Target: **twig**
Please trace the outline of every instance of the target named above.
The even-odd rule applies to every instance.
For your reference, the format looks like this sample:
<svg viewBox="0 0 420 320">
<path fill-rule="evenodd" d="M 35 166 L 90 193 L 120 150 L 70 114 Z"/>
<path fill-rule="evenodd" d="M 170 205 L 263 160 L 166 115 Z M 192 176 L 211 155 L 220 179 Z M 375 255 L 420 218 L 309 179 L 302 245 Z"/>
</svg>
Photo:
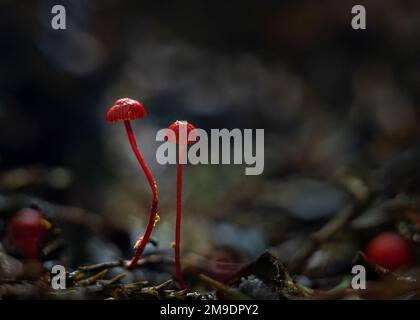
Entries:
<svg viewBox="0 0 420 320">
<path fill-rule="evenodd" d="M 109 270 L 107 269 L 105 269 L 86 279 L 81 280 L 76 283 L 81 286 L 90 285 L 94 283 L 100 279 L 101 279 L 107 274 Z"/>
<path fill-rule="evenodd" d="M 83 266 L 78 267 L 77 271 L 83 271 L 83 272 L 96 270 L 101 269 L 119 267 L 125 267 L 129 264 L 130 260 L 120 260 L 116 261 L 113 261 L 109 262 Z M 166 259 L 160 255 L 156 255 L 152 255 L 146 256 L 138 261 L 137 266 L 138 267 L 143 266 L 147 264 L 164 263 L 173 263 L 173 259 Z"/>
<path fill-rule="evenodd" d="M 105 282 L 105 286 L 108 286 L 113 284 L 117 282 L 126 276 L 127 276 L 128 272 L 124 272 L 120 274 Z"/>
<path fill-rule="evenodd" d="M 240 292 L 234 290 L 218 281 L 215 280 L 203 274 L 199 274 L 199 279 L 209 286 L 215 289 L 219 294 L 220 295 L 227 299 L 238 300 L 249 300 L 250 298 L 246 295 Z"/>
<path fill-rule="evenodd" d="M 375 270 L 375 272 L 379 274 L 380 275 L 385 276 L 389 275 L 400 281 L 410 282 L 411 283 L 416 282 L 416 279 L 413 278 L 408 276 L 404 276 L 394 272 L 391 270 L 383 267 L 371 261 L 363 252 L 359 251 L 356 256 L 354 260 L 355 263 L 359 257 L 363 260 L 362 261 Z"/>
<path fill-rule="evenodd" d="M 167 286 L 173 282 L 173 280 L 171 279 L 168 280 L 158 285 L 153 287 L 154 289 L 158 291 L 159 290 Z"/>
<path fill-rule="evenodd" d="M 349 205 L 342 209 L 342 211 L 333 218 L 319 230 L 310 236 L 311 241 L 309 242 L 293 257 L 292 262 L 289 267 L 290 273 L 296 273 L 300 271 L 303 267 L 307 260 L 321 245 L 329 240 L 351 221 L 356 215 L 357 210 L 355 205 Z"/>
<path fill-rule="evenodd" d="M 121 260 L 117 261 L 113 261 L 104 263 L 95 264 L 86 266 L 82 266 L 78 267 L 78 271 L 84 272 L 88 271 L 92 271 L 100 269 L 108 269 L 116 267 L 123 267 L 127 261 Z"/>
</svg>

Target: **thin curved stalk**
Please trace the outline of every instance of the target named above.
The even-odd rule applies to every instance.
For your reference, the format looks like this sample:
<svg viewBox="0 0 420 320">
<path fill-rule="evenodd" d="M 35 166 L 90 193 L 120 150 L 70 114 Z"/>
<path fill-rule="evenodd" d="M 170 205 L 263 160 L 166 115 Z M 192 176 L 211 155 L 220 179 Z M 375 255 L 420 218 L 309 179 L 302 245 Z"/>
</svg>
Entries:
<svg viewBox="0 0 420 320">
<path fill-rule="evenodd" d="M 131 269 L 135 267 L 143 252 L 145 247 L 149 240 L 154 226 L 158 210 L 158 199 L 157 186 L 155 181 L 150 171 L 141 154 L 137 145 L 134 133 L 131 126 L 130 121 L 124 121 L 125 126 L 130 144 L 135 155 L 146 176 L 153 194 L 153 199 L 149 219 L 147 227 L 145 232 L 142 238 L 139 238 L 140 242 L 136 249 L 135 253 L 127 269 Z"/>
</svg>

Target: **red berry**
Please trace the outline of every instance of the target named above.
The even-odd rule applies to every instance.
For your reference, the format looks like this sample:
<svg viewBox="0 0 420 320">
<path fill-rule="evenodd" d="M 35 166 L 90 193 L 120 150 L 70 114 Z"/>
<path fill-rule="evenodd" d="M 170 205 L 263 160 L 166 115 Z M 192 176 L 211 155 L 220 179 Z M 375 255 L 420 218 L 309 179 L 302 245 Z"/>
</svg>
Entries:
<svg viewBox="0 0 420 320">
<path fill-rule="evenodd" d="M 375 237 L 375 238 L 370 241 L 367 247 L 367 255 L 370 261 L 388 269 L 395 269 L 399 267 L 407 265 L 410 263 L 412 254 L 411 250 L 411 246 L 409 242 L 404 238 L 397 233 L 389 232 L 385 232 Z"/>
<path fill-rule="evenodd" d="M 8 239 L 13 246 L 23 252 L 28 259 L 37 259 L 38 257 L 39 242 L 43 237 L 46 230 L 45 226 L 44 226 L 41 214 L 37 211 L 33 209 L 25 208 L 16 213 L 10 221 L 8 227 Z"/>
</svg>

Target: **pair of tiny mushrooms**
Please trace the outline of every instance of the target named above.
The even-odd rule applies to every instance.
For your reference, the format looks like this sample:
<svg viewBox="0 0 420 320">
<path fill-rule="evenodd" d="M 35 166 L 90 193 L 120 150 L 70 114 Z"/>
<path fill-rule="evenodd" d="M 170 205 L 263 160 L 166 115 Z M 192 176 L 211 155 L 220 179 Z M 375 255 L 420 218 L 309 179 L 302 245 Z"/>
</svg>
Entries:
<svg viewBox="0 0 420 320">
<path fill-rule="evenodd" d="M 139 237 L 134 247 L 135 252 L 128 266 L 128 270 L 136 267 L 145 247 L 149 240 L 155 224 L 159 220 L 158 211 L 158 197 L 157 186 L 152 174 L 145 161 L 138 147 L 132 128 L 130 121 L 146 117 L 147 113 L 143 105 L 137 101 L 129 98 L 123 98 L 118 100 L 111 106 L 106 115 L 106 120 L 111 123 L 120 122 L 124 122 L 130 144 L 133 151 L 141 167 L 145 174 L 151 189 L 153 197 L 149 220 L 144 235 Z M 166 136 L 176 136 L 176 141 L 167 140 L 170 143 L 175 143 L 179 145 L 179 154 L 177 172 L 176 220 L 175 243 L 175 258 L 176 274 L 179 285 L 183 290 L 186 286 L 182 274 L 181 268 L 180 255 L 181 219 L 182 179 L 182 163 L 181 159 L 183 146 L 187 142 L 180 140 L 180 130 L 186 130 L 188 136 L 190 132 L 196 129 L 194 125 L 185 121 L 176 121 L 167 128 L 175 134 Z M 188 145 L 196 141 L 187 141 Z"/>
</svg>

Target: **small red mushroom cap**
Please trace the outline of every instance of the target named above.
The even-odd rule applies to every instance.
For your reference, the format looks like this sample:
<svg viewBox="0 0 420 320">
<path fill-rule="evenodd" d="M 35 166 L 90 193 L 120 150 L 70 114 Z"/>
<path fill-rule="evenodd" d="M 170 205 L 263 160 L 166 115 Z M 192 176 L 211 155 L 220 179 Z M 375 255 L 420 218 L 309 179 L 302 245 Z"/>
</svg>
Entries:
<svg viewBox="0 0 420 320">
<path fill-rule="evenodd" d="M 196 130 L 196 127 L 192 124 L 186 121 L 181 121 L 177 120 L 169 126 L 167 130 L 166 137 L 166 138 L 169 143 L 174 143 L 179 144 L 180 137 L 180 133 L 181 131 L 186 129 L 186 132 L 187 144 L 192 144 L 198 141 L 200 137 L 198 137 L 194 140 L 188 140 L 190 132 Z M 173 131 L 175 133 L 176 141 L 173 141 L 173 134 L 167 131 Z"/>
<path fill-rule="evenodd" d="M 115 101 L 114 105 L 107 111 L 106 118 L 107 122 L 111 122 L 128 121 L 137 119 L 145 117 L 147 113 L 143 105 L 137 101 L 129 98 L 122 98 Z"/>
<path fill-rule="evenodd" d="M 400 235 L 396 233 L 392 232 L 385 232 L 372 239 L 368 244 L 366 252 L 368 257 L 370 261 L 388 269 L 395 269 L 400 267 L 409 265 L 411 261 L 412 255 L 412 249 L 410 243 L 404 238 Z"/>
<path fill-rule="evenodd" d="M 36 259 L 38 256 L 39 243 L 43 238 L 47 229 L 43 218 L 37 210 L 26 208 L 17 212 L 11 219 L 8 225 L 7 234 L 8 232 L 8 239 L 11 245 L 23 252 L 28 259 Z"/>
</svg>

